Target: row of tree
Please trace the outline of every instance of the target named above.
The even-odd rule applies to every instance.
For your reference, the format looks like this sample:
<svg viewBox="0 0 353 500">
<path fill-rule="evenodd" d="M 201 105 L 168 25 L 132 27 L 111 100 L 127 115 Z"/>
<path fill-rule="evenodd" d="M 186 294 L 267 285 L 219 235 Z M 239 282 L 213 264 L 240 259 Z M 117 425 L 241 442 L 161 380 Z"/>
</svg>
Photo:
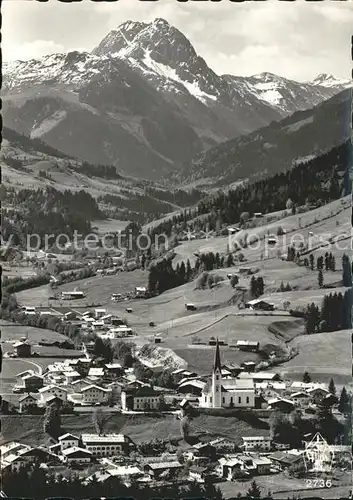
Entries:
<svg viewBox="0 0 353 500">
<path fill-rule="evenodd" d="M 344 294 L 335 292 L 324 296 L 321 309 L 314 303 L 308 305 L 304 314 L 306 333 L 309 334 L 321 332 L 328 332 L 345 329 L 348 329 L 352 327 L 352 320 L 353 290 L 349 288 Z"/>
</svg>

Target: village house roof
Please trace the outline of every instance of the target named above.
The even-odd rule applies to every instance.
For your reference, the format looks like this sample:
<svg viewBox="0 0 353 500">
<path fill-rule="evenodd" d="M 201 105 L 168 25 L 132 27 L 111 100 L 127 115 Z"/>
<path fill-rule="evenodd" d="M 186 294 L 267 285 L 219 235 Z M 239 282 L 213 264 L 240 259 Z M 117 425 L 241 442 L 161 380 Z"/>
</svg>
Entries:
<svg viewBox="0 0 353 500">
<path fill-rule="evenodd" d="M 139 467 L 135 466 L 118 466 L 118 467 L 111 469 L 107 470 L 107 473 L 111 476 L 121 476 L 138 475 L 143 474 L 143 473 Z"/>
<path fill-rule="evenodd" d="M 266 303 L 264 304 L 270 305 L 272 306 L 273 304 L 266 300 L 262 299 L 254 299 L 247 302 L 248 305 L 256 305 L 262 303 Z"/>
<path fill-rule="evenodd" d="M 122 369 L 122 365 L 119 363 L 111 363 L 109 364 L 105 364 L 105 367 L 108 369 Z"/>
<path fill-rule="evenodd" d="M 199 389 L 204 389 L 205 385 L 206 387 L 206 382 L 204 382 L 200 380 L 193 380 L 187 379 L 187 380 L 180 384 L 179 387 L 179 388 L 184 387 L 189 385 Z"/>
<path fill-rule="evenodd" d="M 17 374 L 16 377 L 17 378 L 23 378 L 25 376 L 29 375 L 33 375 L 36 373 L 33 370 L 29 369 L 30 370 L 26 370 Z"/>
<path fill-rule="evenodd" d="M 167 462 L 151 463 L 147 464 L 147 467 L 152 469 L 153 470 L 158 470 L 169 469 L 174 468 L 174 469 L 183 467 L 184 466 L 177 461 L 172 461 L 174 462 Z"/>
<path fill-rule="evenodd" d="M 284 403 L 289 405 L 294 406 L 294 405 L 293 401 L 283 398 L 272 398 L 267 401 L 269 405 L 277 404 L 280 403 Z"/>
<path fill-rule="evenodd" d="M 307 390 L 309 391 L 306 391 L 310 394 L 314 394 L 319 392 L 320 393 L 324 393 L 329 394 L 329 391 L 326 389 L 322 387 L 313 387 Z"/>
<path fill-rule="evenodd" d="M 278 374 L 273 372 L 254 372 L 256 373 L 252 373 L 252 378 L 255 380 L 272 380 L 277 377 L 278 377 Z"/>
<path fill-rule="evenodd" d="M 44 377 L 40 375 L 33 373 L 32 374 L 24 375 L 26 376 L 22 377 L 23 380 L 27 380 L 35 378 L 38 379 L 44 379 Z"/>
<path fill-rule="evenodd" d="M 81 438 L 84 443 L 87 444 L 95 443 L 104 444 L 115 444 L 119 443 L 123 444 L 127 442 L 128 438 L 123 434 L 109 434 L 105 435 L 91 434 L 82 434 Z"/>
<path fill-rule="evenodd" d="M 96 377 L 104 376 L 104 369 L 102 368 L 90 368 L 89 371 L 88 376 L 98 376 Z"/>
<path fill-rule="evenodd" d="M 71 440 L 76 439 L 74 440 L 78 440 L 80 439 L 76 436 L 70 433 L 66 433 L 62 435 L 57 439 L 60 441 L 64 441 Z"/>
<path fill-rule="evenodd" d="M 77 385 L 81 383 L 84 383 L 88 385 L 92 385 L 91 381 L 90 381 L 86 379 L 81 379 L 73 381 L 71 383 L 72 386 Z"/>
<path fill-rule="evenodd" d="M 82 456 L 84 455 L 88 456 L 92 456 L 92 452 L 86 449 L 74 446 L 74 447 L 67 448 L 63 450 L 62 449 L 62 454 L 67 457 L 72 457 L 76 455 L 78 456 Z"/>
<path fill-rule="evenodd" d="M 47 392 L 52 389 L 57 389 L 65 392 L 69 392 L 63 387 L 52 384 L 51 385 L 45 386 L 38 390 L 38 392 L 43 393 Z"/>
<path fill-rule="evenodd" d="M 80 376 L 80 374 L 75 370 L 71 370 L 73 371 L 69 371 L 63 372 L 63 375 L 66 377 L 70 377 L 68 378 Z"/>
<path fill-rule="evenodd" d="M 231 467 L 242 464 L 242 462 L 235 457 L 231 458 L 221 457 L 218 461 L 221 465 Z"/>
<path fill-rule="evenodd" d="M 130 394 L 134 396 L 135 397 L 156 397 L 162 394 L 162 391 L 160 391 L 150 387 L 149 385 L 142 385 L 144 386 L 136 387 L 132 387 L 126 386 L 123 390 L 126 394 Z"/>
<path fill-rule="evenodd" d="M 21 397 L 20 397 L 18 401 L 21 402 L 25 401 L 25 400 L 29 399 L 37 401 L 37 399 L 34 395 L 30 394 L 26 394 L 28 395 L 25 395 Z"/>
<path fill-rule="evenodd" d="M 108 389 L 95 385 L 88 385 L 90 386 L 83 387 L 80 391 L 80 392 L 84 392 L 92 389 L 96 389 L 102 392 L 106 392 L 105 393 L 112 391 L 109 389 Z"/>
<path fill-rule="evenodd" d="M 245 441 L 271 441 L 271 437 L 269 436 L 244 436 L 241 438 Z"/>
<path fill-rule="evenodd" d="M 30 346 L 29 342 L 25 341 L 20 341 L 16 342 L 13 346 L 13 347 L 26 346 Z"/>
<path fill-rule="evenodd" d="M 306 398 L 310 397 L 308 393 L 303 391 L 299 391 L 297 392 L 296 392 L 292 394 L 291 395 L 292 398 L 297 397 L 304 397 Z"/>
</svg>

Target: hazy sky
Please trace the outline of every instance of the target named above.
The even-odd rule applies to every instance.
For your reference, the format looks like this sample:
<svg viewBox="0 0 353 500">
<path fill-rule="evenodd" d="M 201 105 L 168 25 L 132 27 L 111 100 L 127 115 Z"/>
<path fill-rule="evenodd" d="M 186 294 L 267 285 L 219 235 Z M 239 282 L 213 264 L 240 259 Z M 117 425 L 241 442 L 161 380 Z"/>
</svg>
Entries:
<svg viewBox="0 0 353 500">
<path fill-rule="evenodd" d="M 117 2 L 100 4 L 87 0 L 77 3 L 63 3 L 53 0 L 46 3 L 40 3 L 33 0 L 4 0 L 2 6 L 3 23 L 2 30 L 2 47 L 4 60 L 29 59 L 56 52 L 66 52 L 72 50 L 92 50 L 108 32 L 127 20 L 150 21 L 157 17 L 162 17 L 179 29 L 190 39 L 196 50 L 218 74 L 227 73 L 245 76 L 267 71 L 298 80 L 311 80 L 320 73 L 330 73 L 337 77 L 350 78 L 352 65 L 350 60 L 351 38 L 353 31 L 353 4 L 346 2 L 328 2 L 310 3 L 299 0 L 292 2 L 281 2 L 277 1 L 234 3 L 224 0 L 218 3 L 190 1 L 186 3 L 180 3 L 175 0 L 160 0 L 156 2 L 141 2 L 137 0 L 121 0 Z"/>
</svg>

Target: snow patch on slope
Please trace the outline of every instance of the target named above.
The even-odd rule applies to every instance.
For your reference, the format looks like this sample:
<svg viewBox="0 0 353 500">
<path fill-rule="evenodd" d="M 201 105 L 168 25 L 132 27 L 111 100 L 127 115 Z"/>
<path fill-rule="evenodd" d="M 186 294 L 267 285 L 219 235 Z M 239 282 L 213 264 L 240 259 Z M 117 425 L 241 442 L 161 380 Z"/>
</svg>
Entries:
<svg viewBox="0 0 353 500">
<path fill-rule="evenodd" d="M 208 102 L 205 100 L 210 99 L 216 101 L 217 97 L 207 93 L 201 90 L 197 81 L 195 79 L 192 83 L 180 79 L 175 70 L 176 69 L 171 68 L 163 63 L 159 63 L 152 59 L 150 55 L 150 51 L 146 49 L 143 61 L 144 65 L 148 68 L 150 68 L 153 72 L 158 74 L 168 80 L 172 80 L 183 85 L 188 92 L 202 102 L 204 103 Z"/>
<path fill-rule="evenodd" d="M 311 116 L 307 118 L 299 121 L 284 128 L 290 133 L 295 132 L 297 131 L 304 126 L 313 123 L 315 117 Z"/>
<path fill-rule="evenodd" d="M 31 132 L 30 137 L 33 138 L 38 138 L 42 136 L 47 133 L 66 117 L 67 113 L 61 110 L 54 113 L 49 117 L 42 121 L 38 128 L 34 128 Z"/>
</svg>

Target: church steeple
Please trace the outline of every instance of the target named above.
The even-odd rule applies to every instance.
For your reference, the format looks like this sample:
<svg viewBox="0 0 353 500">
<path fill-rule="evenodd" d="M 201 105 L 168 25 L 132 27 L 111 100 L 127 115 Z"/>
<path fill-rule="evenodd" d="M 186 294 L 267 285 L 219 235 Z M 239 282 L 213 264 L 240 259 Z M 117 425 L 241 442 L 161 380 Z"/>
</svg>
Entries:
<svg viewBox="0 0 353 500">
<path fill-rule="evenodd" d="M 221 371 L 221 365 L 220 354 L 218 338 L 217 337 L 216 346 L 216 350 L 215 355 L 214 366 L 213 371 L 219 370 L 220 373 Z"/>
</svg>

